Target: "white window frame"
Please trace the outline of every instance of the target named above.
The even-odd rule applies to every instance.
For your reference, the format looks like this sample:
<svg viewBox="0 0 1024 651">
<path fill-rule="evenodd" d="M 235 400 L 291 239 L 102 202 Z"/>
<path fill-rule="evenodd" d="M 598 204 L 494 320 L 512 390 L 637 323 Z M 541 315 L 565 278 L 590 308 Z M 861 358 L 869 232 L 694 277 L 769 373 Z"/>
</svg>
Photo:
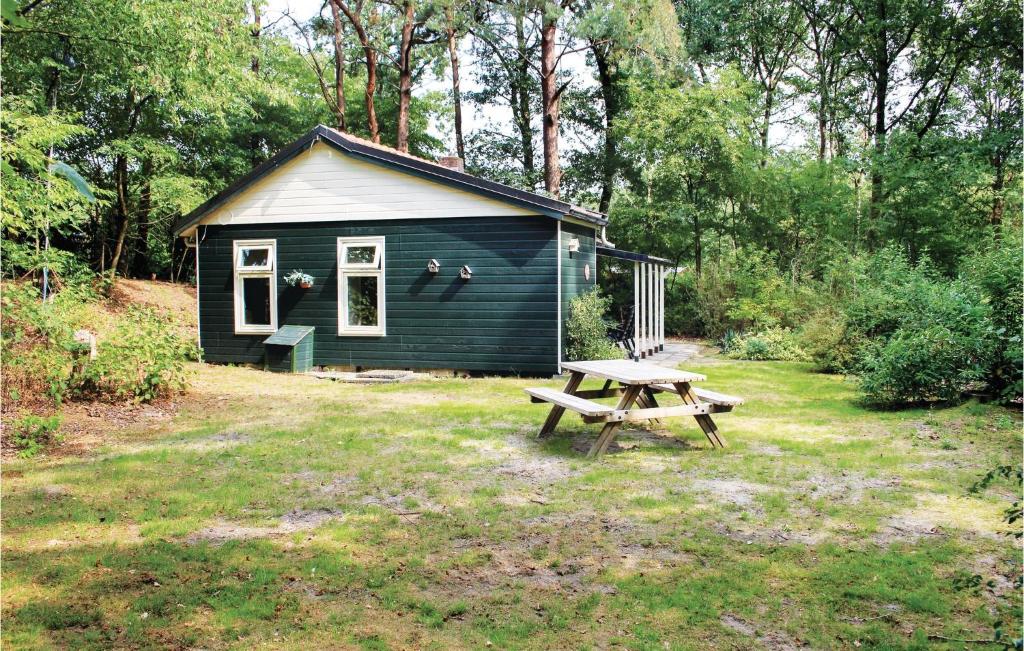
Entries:
<svg viewBox="0 0 1024 651">
<path fill-rule="evenodd" d="M 385 238 L 381 236 L 363 236 L 359 237 L 338 237 L 337 244 L 338 289 L 338 336 L 384 336 L 386 332 L 385 296 Z M 348 318 L 347 281 L 348 277 L 377 277 L 378 288 L 377 305 L 378 324 L 374 326 L 348 326 Z M 372 244 L 376 246 L 375 260 L 370 263 L 344 263 L 344 254 L 347 247 L 354 246 L 364 246 Z"/>
<path fill-rule="evenodd" d="M 278 330 L 277 299 L 276 258 L 276 240 L 269 239 L 259 240 L 234 240 L 232 264 L 234 280 L 234 298 L 235 334 L 272 334 Z M 268 278 L 270 287 L 270 325 L 244 324 L 244 305 L 243 278 Z M 269 248 L 268 265 L 255 267 L 242 267 L 241 262 L 241 251 L 245 248 Z"/>
</svg>

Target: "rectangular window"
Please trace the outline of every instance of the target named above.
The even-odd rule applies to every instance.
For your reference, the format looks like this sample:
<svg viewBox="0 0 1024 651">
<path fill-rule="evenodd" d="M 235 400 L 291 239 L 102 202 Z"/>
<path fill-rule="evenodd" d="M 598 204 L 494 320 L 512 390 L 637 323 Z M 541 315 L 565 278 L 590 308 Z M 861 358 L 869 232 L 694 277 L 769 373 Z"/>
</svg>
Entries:
<svg viewBox="0 0 1024 651">
<path fill-rule="evenodd" d="M 339 335 L 381 336 L 385 334 L 384 283 L 384 237 L 352 237 L 338 239 L 338 277 Z"/>
<path fill-rule="evenodd" d="M 244 240 L 235 242 L 233 255 L 235 330 L 236 334 L 273 334 L 277 329 L 277 311 L 275 266 L 276 268 L 276 240 Z"/>
</svg>

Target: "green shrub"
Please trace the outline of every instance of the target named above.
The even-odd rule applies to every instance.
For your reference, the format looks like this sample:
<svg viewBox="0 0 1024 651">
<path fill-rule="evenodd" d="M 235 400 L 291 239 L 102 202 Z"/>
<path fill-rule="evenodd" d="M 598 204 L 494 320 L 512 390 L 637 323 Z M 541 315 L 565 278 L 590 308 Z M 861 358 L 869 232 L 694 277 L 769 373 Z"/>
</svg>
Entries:
<svg viewBox="0 0 1024 651">
<path fill-rule="evenodd" d="M 991 334 L 995 351 L 986 376 L 989 392 L 1006 402 L 1020 400 L 1022 395 L 1022 368 L 1024 364 L 1024 342 L 1022 336 L 1024 309 L 1024 286 L 1021 281 L 1021 270 L 1024 258 L 1018 224 L 1017 228 L 1007 228 L 1005 232 L 985 245 L 979 253 L 964 260 L 960 272 L 980 289 L 991 308 L 992 329 Z"/>
<path fill-rule="evenodd" d="M 800 347 L 796 337 L 792 331 L 786 328 L 769 328 L 759 333 L 734 337 L 726 339 L 726 356 L 733 359 L 760 360 L 802 361 L 807 359 L 807 355 Z"/>
<path fill-rule="evenodd" d="M 900 329 L 884 343 L 866 346 L 860 383 L 862 391 L 869 402 L 884 405 L 893 405 L 939 400 L 951 402 L 957 400 L 965 390 L 976 384 L 980 385 L 986 374 L 987 344 L 972 333 L 957 332 L 942 324 L 936 324 L 928 327 Z"/>
<path fill-rule="evenodd" d="M 76 346 L 73 337 L 76 326 L 87 318 L 89 296 L 82 292 L 70 289 L 60 292 L 49 301 L 43 303 L 38 289 L 30 283 L 6 282 L 3 287 L 2 306 L 2 352 L 4 360 L 3 391 L 5 402 L 48 409 L 59 405 L 66 395 Z"/>
<path fill-rule="evenodd" d="M 844 315 L 836 307 L 825 307 L 812 314 L 798 333 L 799 344 L 813 364 L 816 371 L 830 373 L 852 373 L 858 368 L 858 350 L 863 343 L 861 339 L 848 333 Z"/>
<path fill-rule="evenodd" d="M 772 256 L 765 252 L 754 249 L 739 249 L 717 262 L 710 262 L 704 265 L 700 278 L 695 280 L 695 293 L 694 302 L 702 333 L 717 340 L 730 330 L 752 332 L 759 332 L 778 327 L 793 328 L 799 326 L 805 317 L 822 303 L 824 299 L 816 283 L 808 278 L 781 272 Z"/>
<path fill-rule="evenodd" d="M 665 281 L 665 331 L 667 335 L 687 335 L 698 336 L 703 334 L 703 329 L 701 315 L 698 305 L 698 290 L 696 278 L 692 272 L 687 271 L 668 276 Z"/>
<path fill-rule="evenodd" d="M 35 455 L 51 444 L 58 441 L 57 431 L 61 423 L 61 416 L 57 414 L 45 417 L 31 414 L 19 419 L 11 424 L 12 430 L 11 442 L 15 448 L 19 450 L 19 455 L 23 457 L 30 457 Z"/>
<path fill-rule="evenodd" d="M 623 351 L 607 338 L 609 324 L 604 318 L 610 304 L 610 299 L 602 296 L 597 289 L 574 297 L 570 302 L 567 325 L 566 360 L 573 361 L 591 359 L 614 359 L 623 357 Z"/>
<path fill-rule="evenodd" d="M 101 399 L 133 399 L 137 401 L 148 401 L 184 389 L 187 383 L 185 360 L 199 357 L 195 344 L 180 335 L 168 317 L 148 308 L 132 307 L 124 314 L 114 331 L 99 345 L 97 358 L 85 364 L 75 379 L 76 394 Z"/>
</svg>

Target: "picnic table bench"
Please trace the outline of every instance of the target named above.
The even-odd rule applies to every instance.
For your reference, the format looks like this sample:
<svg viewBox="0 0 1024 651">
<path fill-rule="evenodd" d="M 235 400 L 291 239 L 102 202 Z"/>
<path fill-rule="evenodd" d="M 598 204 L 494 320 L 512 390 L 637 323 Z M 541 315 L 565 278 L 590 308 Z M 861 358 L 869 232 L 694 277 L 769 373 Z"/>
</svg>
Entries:
<svg viewBox="0 0 1024 651">
<path fill-rule="evenodd" d="M 705 380 L 705 375 L 626 360 L 601 360 L 563 363 L 563 367 L 572 374 L 562 392 L 551 388 L 525 388 L 533 402 L 550 403 L 553 408 L 537 436 L 544 436 L 552 432 L 567 409 L 579 413 L 586 423 L 602 422 L 604 426 L 588 453 L 588 458 L 603 454 L 614 439 L 619 428 L 626 422 L 655 421 L 668 417 L 693 416 L 713 447 L 724 447 L 725 443 L 710 414 L 726 412 L 743 403 L 742 398 L 692 387 L 690 383 Z M 682 398 L 683 405 L 661 407 L 655 396 L 659 393 L 670 393 Z M 606 380 L 602 389 L 580 390 L 580 386 L 587 375 Z M 592 399 L 620 397 L 617 406 L 605 405 Z"/>
</svg>

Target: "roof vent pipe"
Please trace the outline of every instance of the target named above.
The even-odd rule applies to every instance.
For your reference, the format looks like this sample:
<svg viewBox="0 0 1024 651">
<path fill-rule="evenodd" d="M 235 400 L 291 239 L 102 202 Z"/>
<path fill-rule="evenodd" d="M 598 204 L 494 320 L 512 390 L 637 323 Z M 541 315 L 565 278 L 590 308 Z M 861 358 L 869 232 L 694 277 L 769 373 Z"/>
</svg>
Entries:
<svg viewBox="0 0 1024 651">
<path fill-rule="evenodd" d="M 460 172 L 464 172 L 464 162 L 462 158 L 457 156 L 451 155 L 453 156 L 445 156 L 438 159 L 438 164 L 446 168 Z"/>
</svg>

